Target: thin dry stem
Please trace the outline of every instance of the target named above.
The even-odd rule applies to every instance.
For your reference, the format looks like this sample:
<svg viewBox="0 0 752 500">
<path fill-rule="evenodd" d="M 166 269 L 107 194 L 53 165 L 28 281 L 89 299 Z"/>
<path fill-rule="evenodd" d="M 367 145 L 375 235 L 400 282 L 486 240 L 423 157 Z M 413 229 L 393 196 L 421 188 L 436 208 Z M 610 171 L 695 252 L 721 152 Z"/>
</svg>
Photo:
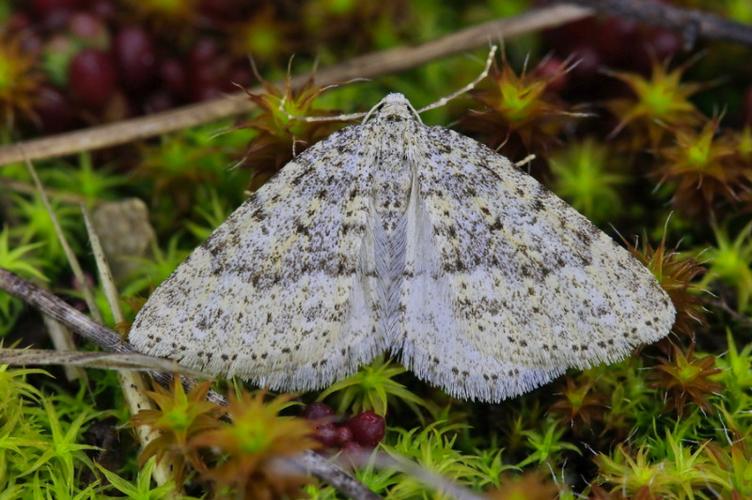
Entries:
<svg viewBox="0 0 752 500">
<path fill-rule="evenodd" d="M 8 190 L 23 194 L 35 194 L 38 192 L 35 186 L 24 182 L 0 177 L 0 190 Z M 82 196 L 53 189 L 45 189 L 46 192 L 49 198 L 63 203 L 79 205 L 86 202 L 86 199 Z"/>
<path fill-rule="evenodd" d="M 692 49 L 698 37 L 730 41 L 752 46 L 752 28 L 747 24 L 731 21 L 717 15 L 693 9 L 683 9 L 664 2 L 657 2 L 653 0 L 562 0 L 558 3 L 576 4 L 607 15 L 623 17 L 651 25 L 665 27 L 681 33 L 684 38 L 686 49 Z"/>
<path fill-rule="evenodd" d="M 92 224 L 86 208 L 81 204 L 81 209 L 90 243 L 97 267 L 101 283 L 114 319 L 116 323 L 123 323 L 125 319 L 119 304 L 119 295 L 115 286 L 113 278 L 98 236 Z M 118 371 L 118 378 L 131 414 L 135 415 L 140 411 L 157 409 L 148 397 L 149 386 L 143 374 L 132 371 Z M 176 466 L 166 454 L 156 465 L 154 472 L 155 482 L 160 485 L 169 482 L 172 477 L 171 470 L 177 470 Z M 136 431 L 142 447 L 146 447 L 150 442 L 159 437 L 159 432 L 147 426 L 139 426 Z M 179 484 L 176 489 L 181 490 Z"/>
<path fill-rule="evenodd" d="M 65 326 L 47 315 L 43 315 L 43 320 L 55 350 L 59 351 L 72 352 L 76 351 L 76 347 L 72 335 Z M 72 365 L 66 365 L 63 368 L 67 380 L 71 381 L 76 380 L 80 380 L 87 384 L 87 378 L 85 370 Z"/>
<path fill-rule="evenodd" d="M 73 270 L 76 277 L 80 282 L 84 283 L 83 273 L 67 240 L 57 217 L 52 208 L 43 186 L 31 162 L 27 158 L 26 162 L 27 168 L 34 182 L 36 190 L 52 222 L 57 237 Z M 59 350 L 75 350 L 75 345 L 71 333 L 62 325 L 52 318 L 45 316 L 44 321 L 54 347 Z M 85 371 L 79 368 L 70 367 L 65 370 L 66 377 L 70 380 L 79 379 L 83 381 L 87 380 Z M 94 307 L 95 312 L 99 313 L 96 309 L 91 291 L 85 288 L 84 295 L 87 305 L 90 309 Z"/>
<path fill-rule="evenodd" d="M 142 354 L 130 353 L 120 353 L 77 351 L 70 350 L 60 351 L 45 349 L 24 349 L 0 348 L 0 363 L 14 366 L 37 365 L 61 365 L 65 368 L 74 367 L 80 367 L 115 370 L 130 370 L 147 371 L 160 370 L 192 376 L 203 375 L 180 365 L 173 361 Z"/>
<path fill-rule="evenodd" d="M 69 244 L 56 215 L 50 204 L 49 199 L 33 165 L 29 158 L 25 158 L 27 168 L 33 180 L 39 195 L 52 222 L 57 237 L 59 241 L 76 280 L 81 288 L 84 298 L 90 313 L 97 322 L 102 322 L 102 316 L 96 305 L 93 291 L 90 287 L 78 260 L 75 254 Z"/>
</svg>

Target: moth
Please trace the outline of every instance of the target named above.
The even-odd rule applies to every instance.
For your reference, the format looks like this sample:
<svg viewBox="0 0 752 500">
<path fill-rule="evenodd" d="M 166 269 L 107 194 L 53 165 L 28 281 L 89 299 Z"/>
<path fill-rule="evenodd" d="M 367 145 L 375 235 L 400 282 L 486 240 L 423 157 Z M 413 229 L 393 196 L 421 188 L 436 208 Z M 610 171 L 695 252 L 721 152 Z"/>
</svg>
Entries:
<svg viewBox="0 0 752 500">
<path fill-rule="evenodd" d="M 344 128 L 300 154 L 237 209 L 151 296 L 136 318 L 128 339 L 140 352 L 174 359 L 190 368 L 250 380 L 262 387 L 291 391 L 319 389 L 350 374 L 381 353 L 389 353 L 418 376 L 456 397 L 495 402 L 523 393 L 554 379 L 570 367 L 584 368 L 621 359 L 639 345 L 656 341 L 669 333 L 676 313 L 668 296 L 648 270 L 606 234 L 506 158 L 470 138 L 438 126 L 427 126 L 402 94 L 389 94 L 370 111 L 362 123 Z"/>
</svg>

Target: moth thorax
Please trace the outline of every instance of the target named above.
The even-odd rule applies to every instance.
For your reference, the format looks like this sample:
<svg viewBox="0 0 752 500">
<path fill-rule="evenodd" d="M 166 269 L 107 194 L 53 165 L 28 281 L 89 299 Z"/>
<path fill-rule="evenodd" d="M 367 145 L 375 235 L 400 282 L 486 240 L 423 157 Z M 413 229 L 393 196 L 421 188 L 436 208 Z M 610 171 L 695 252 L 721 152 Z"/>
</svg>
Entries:
<svg viewBox="0 0 752 500">
<path fill-rule="evenodd" d="M 380 217 L 391 222 L 395 222 L 392 218 L 401 218 L 407 208 L 407 204 L 412 186 L 413 176 L 409 163 L 404 154 L 400 149 L 395 148 L 391 150 L 381 152 L 373 187 L 375 208 Z"/>
<path fill-rule="evenodd" d="M 417 113 L 405 96 L 398 93 L 389 94 L 377 104 L 373 118 L 380 121 L 402 121 L 419 119 Z"/>
</svg>

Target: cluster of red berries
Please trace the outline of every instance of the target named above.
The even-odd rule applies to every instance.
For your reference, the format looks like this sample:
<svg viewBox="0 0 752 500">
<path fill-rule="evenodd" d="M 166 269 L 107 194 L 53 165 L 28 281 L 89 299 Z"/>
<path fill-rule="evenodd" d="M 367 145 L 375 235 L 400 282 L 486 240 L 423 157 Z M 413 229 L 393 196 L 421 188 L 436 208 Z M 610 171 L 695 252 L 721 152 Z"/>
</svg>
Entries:
<svg viewBox="0 0 752 500">
<path fill-rule="evenodd" d="M 9 17 L 7 25 L 10 36 L 20 40 L 25 54 L 36 58 L 44 78 L 34 108 L 34 114 L 45 131 L 54 132 L 70 129 L 88 122 L 115 120 L 144 113 L 160 111 L 177 105 L 218 96 L 236 89 L 233 84 L 248 85 L 251 80 L 251 71 L 247 60 L 228 56 L 227 37 L 211 36 L 212 30 L 196 32 L 187 43 L 177 43 L 173 32 L 171 37 L 137 18 L 133 12 L 124 12 L 120 3 L 113 0 L 34 0 L 21 3 Z M 212 0 L 201 0 L 207 4 L 206 16 L 220 16 L 224 13 L 219 2 Z"/>
<path fill-rule="evenodd" d="M 601 87 L 603 75 L 599 71 L 605 68 L 616 68 L 648 73 L 654 61 L 663 61 L 671 58 L 681 50 L 683 42 L 681 34 L 667 29 L 649 26 L 624 17 L 590 17 L 544 32 L 544 37 L 556 56 L 576 61 L 572 73 L 580 88 Z"/>
<path fill-rule="evenodd" d="M 650 27 L 628 19 L 612 17 L 604 18 L 587 18 L 561 27 L 548 33 L 551 44 L 557 52 L 566 56 L 572 55 L 581 61 L 575 71 L 581 76 L 590 76 L 600 67 L 606 66 L 624 69 L 649 70 L 653 60 L 661 61 L 674 55 L 683 47 L 681 35 L 667 29 Z"/>
<path fill-rule="evenodd" d="M 374 448 L 385 437 L 385 421 L 383 417 L 371 411 L 364 411 L 346 419 L 337 416 L 332 408 L 323 403 L 315 402 L 306 406 L 303 412 L 304 417 L 314 422 L 316 431 L 314 437 L 327 448 L 334 449 L 340 449 L 345 452 L 357 452 Z"/>
<path fill-rule="evenodd" d="M 178 105 L 214 97 L 236 90 L 234 84 L 247 85 L 253 80 L 248 61 L 232 49 L 232 40 L 239 36 L 229 28 L 238 21 L 259 11 L 258 5 L 240 0 L 198 0 L 189 3 L 194 13 L 187 36 L 138 16 L 135 8 L 123 8 L 131 3 L 115 0 L 31 0 L 17 3 L 4 26 L 5 34 L 21 40 L 25 52 L 38 60 L 39 70 L 46 75 L 36 93 L 34 116 L 45 132 L 57 132 L 73 128 L 88 122 L 110 121 L 163 110 Z M 653 60 L 662 61 L 679 53 L 683 43 L 681 34 L 665 29 L 652 27 L 621 17 L 592 17 L 545 32 L 544 37 L 554 54 L 537 69 L 543 76 L 555 76 L 549 83 L 551 92 L 582 91 L 592 100 L 592 92 L 613 87 L 603 84 L 602 68 L 615 68 L 647 72 Z M 748 123 L 752 123 L 752 86 L 748 86 L 743 111 Z M 570 64 L 564 61 L 577 61 L 571 74 L 561 70 Z M 285 42 L 300 36 L 283 30 Z"/>
</svg>

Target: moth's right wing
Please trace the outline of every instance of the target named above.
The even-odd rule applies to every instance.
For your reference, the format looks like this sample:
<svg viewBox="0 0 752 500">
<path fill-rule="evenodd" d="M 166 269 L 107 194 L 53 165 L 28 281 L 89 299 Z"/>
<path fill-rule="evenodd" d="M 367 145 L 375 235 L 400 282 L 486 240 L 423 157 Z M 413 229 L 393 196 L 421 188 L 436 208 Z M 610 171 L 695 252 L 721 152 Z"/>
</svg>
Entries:
<svg viewBox="0 0 752 500">
<path fill-rule="evenodd" d="M 421 150 L 412 155 L 417 161 L 408 228 L 408 244 L 402 298 L 404 357 L 407 365 L 427 379 L 445 386 L 449 392 L 493 401 L 529 390 L 569 367 L 583 368 L 624 358 L 637 346 L 656 341 L 669 333 L 676 313 L 669 297 L 646 268 L 588 220 L 497 153 L 467 137 L 439 127 L 422 128 Z"/>
<path fill-rule="evenodd" d="M 457 310 L 453 276 L 443 271 L 441 253 L 435 242 L 433 225 L 425 201 L 420 197 L 420 183 L 415 181 L 407 212 L 407 231 L 406 266 L 402 278 L 401 304 L 397 324 L 396 336 L 390 343 L 393 354 L 401 359 L 402 363 L 420 378 L 441 387 L 452 396 L 467 399 L 496 402 L 522 394 L 553 380 L 565 371 L 565 367 L 537 367 L 525 366 L 496 356 L 492 345 L 473 342 L 470 337 L 463 335 L 469 320 Z"/>
<path fill-rule="evenodd" d="M 330 136 L 293 160 L 231 215 L 153 294 L 139 313 L 128 338 L 140 352 L 171 358 L 192 368 L 230 376 L 236 375 L 273 389 L 302 390 L 318 388 L 355 371 L 358 366 L 369 361 L 385 347 L 375 283 L 373 237 L 369 223 L 372 211 L 367 193 L 366 178 L 370 165 L 365 165 L 359 126 L 352 126 Z"/>
</svg>

